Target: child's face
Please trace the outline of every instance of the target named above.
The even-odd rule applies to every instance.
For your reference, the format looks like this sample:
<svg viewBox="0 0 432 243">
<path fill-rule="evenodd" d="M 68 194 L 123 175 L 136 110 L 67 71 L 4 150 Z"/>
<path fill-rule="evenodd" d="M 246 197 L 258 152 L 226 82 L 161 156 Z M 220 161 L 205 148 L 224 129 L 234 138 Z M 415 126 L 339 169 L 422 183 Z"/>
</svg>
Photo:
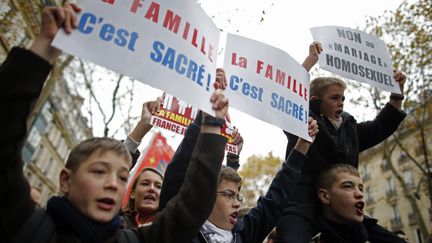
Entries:
<svg viewBox="0 0 432 243">
<path fill-rule="evenodd" d="M 361 179 L 357 176 L 347 172 L 343 172 L 338 174 L 336 180 L 331 187 L 327 192 L 327 207 L 328 217 L 335 222 L 344 224 L 347 223 L 357 222 L 359 223 L 363 221 L 364 214 L 363 209 L 365 205 L 363 197 L 363 185 Z"/>
<path fill-rule="evenodd" d="M 331 119 L 339 119 L 341 114 L 343 110 L 343 104 L 345 99 L 344 92 L 345 89 L 342 87 L 337 85 L 333 85 L 328 87 L 325 93 L 322 98 L 322 102 L 320 110 L 321 114 Z"/>
<path fill-rule="evenodd" d="M 228 231 L 232 230 L 234 226 L 237 222 L 238 215 L 238 211 L 241 205 L 241 204 L 237 199 L 239 185 L 235 182 L 226 180 L 222 180 L 218 187 L 217 192 L 217 197 L 213 208 L 208 220 L 220 228 Z"/>
<path fill-rule="evenodd" d="M 121 206 L 122 200 L 126 192 L 130 165 L 125 158 L 112 151 L 106 151 L 100 154 L 100 150 L 96 150 L 85 160 L 79 166 L 76 172 L 72 172 L 66 169 L 61 172 L 60 181 L 61 179 L 61 188 L 67 199 L 82 213 L 87 217 L 98 222 L 105 223 L 113 219 L 118 212 Z"/>
</svg>

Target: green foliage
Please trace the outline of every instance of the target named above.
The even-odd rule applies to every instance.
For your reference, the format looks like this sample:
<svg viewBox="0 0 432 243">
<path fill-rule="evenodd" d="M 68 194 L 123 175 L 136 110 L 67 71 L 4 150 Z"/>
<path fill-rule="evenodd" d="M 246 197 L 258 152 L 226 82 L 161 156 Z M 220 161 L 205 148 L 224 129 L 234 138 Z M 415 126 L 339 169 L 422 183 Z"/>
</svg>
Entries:
<svg viewBox="0 0 432 243">
<path fill-rule="evenodd" d="M 252 207 L 256 205 L 256 201 L 260 195 L 261 196 L 265 194 L 270 184 L 277 172 L 281 168 L 282 161 L 280 158 L 273 156 L 272 152 L 269 152 L 267 156 L 263 157 L 263 156 L 252 155 L 252 156 L 248 158 L 246 163 L 242 165 L 241 170 L 240 168 L 239 173 L 243 180 L 241 192 L 244 197 L 245 201 L 244 206 Z"/>
</svg>

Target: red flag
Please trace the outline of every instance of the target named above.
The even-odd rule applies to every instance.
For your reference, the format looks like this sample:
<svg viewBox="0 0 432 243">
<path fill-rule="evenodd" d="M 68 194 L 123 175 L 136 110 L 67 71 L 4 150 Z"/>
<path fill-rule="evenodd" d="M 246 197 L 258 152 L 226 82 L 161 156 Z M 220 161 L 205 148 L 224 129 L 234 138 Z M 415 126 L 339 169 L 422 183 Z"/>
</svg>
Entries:
<svg viewBox="0 0 432 243">
<path fill-rule="evenodd" d="M 149 145 L 142 153 L 136 164 L 130 173 L 128 184 L 128 189 L 126 194 L 123 200 L 123 207 L 126 207 L 129 199 L 129 196 L 132 185 L 136 178 L 141 172 L 143 168 L 152 167 L 164 173 L 166 168 L 171 160 L 172 156 L 174 155 L 174 151 L 171 147 L 167 142 L 166 138 L 160 133 L 156 133 L 153 137 Z"/>
</svg>

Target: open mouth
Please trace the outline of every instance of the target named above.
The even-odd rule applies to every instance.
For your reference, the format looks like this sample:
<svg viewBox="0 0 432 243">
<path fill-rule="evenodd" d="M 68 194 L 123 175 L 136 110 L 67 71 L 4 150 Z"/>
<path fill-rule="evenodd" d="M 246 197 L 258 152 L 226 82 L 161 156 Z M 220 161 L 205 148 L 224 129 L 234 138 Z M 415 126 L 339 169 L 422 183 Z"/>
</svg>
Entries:
<svg viewBox="0 0 432 243">
<path fill-rule="evenodd" d="M 154 195 L 150 194 L 149 194 L 145 196 L 144 199 L 145 200 L 152 201 L 156 201 L 156 197 Z"/>
<path fill-rule="evenodd" d="M 339 117 L 343 111 L 344 110 L 337 110 L 336 113 Z"/>
<path fill-rule="evenodd" d="M 356 211 L 359 216 L 362 216 L 364 213 L 363 208 L 364 210 L 365 203 L 362 201 L 358 202 L 355 205 Z"/>
<path fill-rule="evenodd" d="M 102 198 L 97 200 L 97 205 L 100 209 L 105 210 L 111 210 L 115 205 L 115 200 L 111 198 Z"/>
<path fill-rule="evenodd" d="M 236 224 L 238 219 L 238 212 L 232 212 L 234 213 L 230 214 L 230 223 L 232 224 Z"/>
</svg>

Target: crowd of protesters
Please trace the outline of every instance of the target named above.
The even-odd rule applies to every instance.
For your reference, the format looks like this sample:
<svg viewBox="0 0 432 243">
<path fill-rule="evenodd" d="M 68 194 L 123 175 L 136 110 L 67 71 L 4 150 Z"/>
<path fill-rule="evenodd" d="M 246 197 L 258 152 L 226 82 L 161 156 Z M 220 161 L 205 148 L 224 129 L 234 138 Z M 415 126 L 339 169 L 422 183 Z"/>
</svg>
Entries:
<svg viewBox="0 0 432 243">
<path fill-rule="evenodd" d="M 144 168 L 132 183 L 132 190 L 126 196 L 129 171 L 139 155 L 137 149 L 142 138 L 151 130 L 150 117 L 161 108 L 161 99 L 144 103 L 140 122 L 123 142 L 108 138 L 91 138 L 80 143 L 71 151 L 59 176 L 60 189 L 63 195 L 51 197 L 45 207 L 41 207 L 38 201 L 32 199 L 31 195 L 37 195 L 38 189 L 30 187 L 23 173 L 21 153 L 27 132 L 26 121 L 56 60 L 62 52 L 51 46 L 52 39 L 62 27 L 67 34 L 77 27 L 77 16 L 80 9 L 76 4 L 69 4 L 64 7 L 48 7 L 43 10 L 41 31 L 29 50 L 14 47 L 0 68 L 0 79 L 4 86 L 1 92 L 1 110 L 10 115 L 1 117 L 1 127 L 5 128 L 0 140 L 0 191 L 3 196 L 0 202 L 0 228 L 3 242 L 138 242 L 171 243 L 208 242 L 220 243 L 259 242 L 407 242 L 395 234 L 380 226 L 377 220 L 364 215 L 363 183 L 357 169 L 359 152 L 376 145 L 391 135 L 406 116 L 401 109 L 405 77 L 400 71 L 394 71 L 394 77 L 401 89 L 402 94 L 391 94 L 389 101 L 373 121 L 359 123 L 349 114 L 343 110 L 345 83 L 338 78 L 318 77 L 311 82 L 308 134 L 312 138 L 311 142 L 285 132 L 288 138 L 287 155 L 265 194 L 260 197 L 255 206 L 240 215 L 242 207 L 241 185 L 242 179 L 237 172 L 239 165 L 239 156 L 230 153 L 226 156 L 227 166 L 222 165 L 227 139 L 220 132 L 229 108 L 229 100 L 222 94 L 226 86 L 225 72 L 221 69 L 217 70 L 215 89 L 210 100 L 215 117 L 200 111 L 187 130 L 164 174 L 153 168 Z M 320 43 L 314 41 L 309 48 L 309 55 L 302 65 L 308 72 L 315 64 L 322 49 Z M 235 129 L 234 142 L 241 150 L 244 140 Z M 125 196 L 129 198 L 128 206 L 121 210 L 122 200 Z"/>
</svg>

